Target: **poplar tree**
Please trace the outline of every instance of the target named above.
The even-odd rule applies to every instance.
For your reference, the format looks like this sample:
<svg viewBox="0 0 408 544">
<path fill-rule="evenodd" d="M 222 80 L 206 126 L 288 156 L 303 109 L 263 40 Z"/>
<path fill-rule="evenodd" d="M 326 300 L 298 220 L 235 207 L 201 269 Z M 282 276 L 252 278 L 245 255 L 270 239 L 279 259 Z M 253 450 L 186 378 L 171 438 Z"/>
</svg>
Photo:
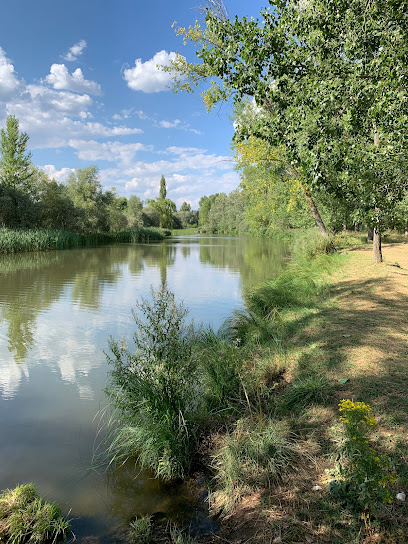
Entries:
<svg viewBox="0 0 408 544">
<path fill-rule="evenodd" d="M 6 129 L 1 129 L 0 152 L 0 183 L 3 187 L 22 190 L 24 192 L 30 192 L 34 172 L 31 160 L 31 153 L 27 153 L 27 144 L 29 137 L 26 133 L 19 133 L 19 121 L 14 115 L 7 116 Z"/>
</svg>

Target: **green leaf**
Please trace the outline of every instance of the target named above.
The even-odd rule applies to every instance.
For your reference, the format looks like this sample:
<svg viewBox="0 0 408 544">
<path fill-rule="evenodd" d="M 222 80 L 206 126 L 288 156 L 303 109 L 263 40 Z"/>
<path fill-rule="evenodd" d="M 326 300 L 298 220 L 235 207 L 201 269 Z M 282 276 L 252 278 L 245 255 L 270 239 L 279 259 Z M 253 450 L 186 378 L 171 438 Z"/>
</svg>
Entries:
<svg viewBox="0 0 408 544">
<path fill-rule="evenodd" d="M 349 381 L 348 378 L 340 378 L 342 379 L 338 379 L 338 381 L 340 384 L 344 384 L 348 382 Z"/>
</svg>

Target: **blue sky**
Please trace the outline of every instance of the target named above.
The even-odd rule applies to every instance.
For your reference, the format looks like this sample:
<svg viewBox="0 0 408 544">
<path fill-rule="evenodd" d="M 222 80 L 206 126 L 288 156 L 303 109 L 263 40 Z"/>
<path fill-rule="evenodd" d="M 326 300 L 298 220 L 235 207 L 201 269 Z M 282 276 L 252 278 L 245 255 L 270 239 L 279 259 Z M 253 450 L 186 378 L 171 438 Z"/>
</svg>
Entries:
<svg viewBox="0 0 408 544">
<path fill-rule="evenodd" d="M 184 46 L 171 27 L 174 20 L 181 26 L 187 26 L 202 17 L 196 7 L 203 4 L 198 0 L 187 0 L 146 2 L 139 0 L 66 0 L 15 0 L 3 3 L 0 24 L 0 125 L 4 127 L 7 114 L 17 115 L 21 129 L 30 135 L 29 145 L 35 164 L 60 181 L 64 181 L 72 169 L 98 164 L 102 185 L 107 188 L 115 187 L 119 195 L 136 195 L 144 200 L 158 196 L 160 178 L 163 173 L 167 179 L 168 195 L 179 207 L 184 200 L 196 207 L 201 196 L 223 191 L 228 192 L 239 186 L 239 178 L 233 167 L 230 144 L 233 133 L 228 106 L 223 106 L 208 114 L 198 94 L 174 94 L 166 88 L 166 75 L 156 71 L 156 64 L 165 64 L 175 51 L 194 61 L 194 49 L 190 46 Z M 226 5 L 230 14 L 256 16 L 267 1 L 226 0 Z"/>
</svg>

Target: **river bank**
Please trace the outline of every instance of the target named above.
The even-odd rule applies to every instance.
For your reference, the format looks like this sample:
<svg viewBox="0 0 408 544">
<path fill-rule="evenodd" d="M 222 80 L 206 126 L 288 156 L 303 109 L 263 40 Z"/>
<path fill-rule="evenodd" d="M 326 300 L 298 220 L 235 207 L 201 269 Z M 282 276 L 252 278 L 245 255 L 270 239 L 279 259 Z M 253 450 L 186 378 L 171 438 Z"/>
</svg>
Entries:
<svg viewBox="0 0 408 544">
<path fill-rule="evenodd" d="M 6 254 L 33 251 L 43 251 L 89 247 L 96 247 L 109 244 L 160 241 L 164 239 L 170 232 L 156 228 L 142 227 L 129 230 L 109 233 L 103 233 L 97 232 L 80 234 L 66 231 L 61 231 L 50 229 L 10 229 L 3 226 L 0 230 L 0 254 Z"/>
<path fill-rule="evenodd" d="M 275 394 L 271 416 L 288 426 L 292 434 L 293 456 L 287 456 L 282 476 L 265 482 L 255 476 L 232 486 L 225 474 L 220 476 L 220 470 L 227 471 L 226 453 L 249 468 L 260 476 L 263 461 L 261 447 L 255 455 L 244 451 L 241 438 L 255 442 L 249 431 L 259 430 L 259 419 L 264 419 L 255 403 L 251 415 L 226 433 L 218 432 L 212 439 L 210 459 L 219 487 L 210 500 L 213 509 L 224 513 L 220 535 L 203 538 L 198 542 L 241 542 L 246 541 L 294 544 L 300 542 L 320 543 L 369 542 L 396 543 L 406 541 L 408 531 L 406 503 L 396 498 L 397 493 L 408 492 L 408 412 L 407 408 L 408 388 L 406 380 L 408 343 L 408 245 L 400 244 L 384 246 L 385 261 L 381 266 L 371 264 L 371 250 L 361 249 L 336 256 L 337 265 L 324 286 L 318 286 L 316 297 L 307 306 L 289 308 L 280 312 L 280 347 L 277 366 L 280 370 L 273 376 L 271 384 Z M 389 485 L 392 498 L 389 505 L 384 503 L 374 485 L 370 505 L 365 508 L 347 501 L 347 496 L 333 493 L 333 482 L 338 477 L 338 466 L 347 462 L 344 455 L 345 433 L 339 418 L 338 405 L 343 398 L 370 404 L 377 424 L 369 438 L 371 447 L 390 462 L 390 470 L 396 475 Z M 258 354 L 257 365 L 265 363 L 266 347 L 264 342 Z M 268 454 L 276 456 L 276 448 Z M 245 467 L 239 474 L 245 476 Z M 265 431 L 265 422 L 260 428 Z"/>
<path fill-rule="evenodd" d="M 408 535 L 407 508 L 403 493 L 408 494 L 408 387 L 406 381 L 408 342 L 408 253 L 406 244 L 384 245 L 385 262 L 381 265 L 372 265 L 370 249 L 361 249 L 318 257 L 282 274 L 278 279 L 251 292 L 247 302 L 254 319 L 248 321 L 242 314 L 230 321 L 230 329 L 235 331 L 237 344 L 247 351 L 241 374 L 247 406 L 239 408 L 231 417 L 210 427 L 199 449 L 200 462 L 205 466 L 210 490 L 208 500 L 212 514 L 218 517 L 221 524 L 220 532 L 194 538 L 196 543 L 247 542 L 296 544 L 300 542 L 317 543 L 404 543 Z M 151 535 L 163 536 L 163 531 L 153 524 Z M 358 422 L 350 434 L 351 420 L 356 414 Z"/>
</svg>

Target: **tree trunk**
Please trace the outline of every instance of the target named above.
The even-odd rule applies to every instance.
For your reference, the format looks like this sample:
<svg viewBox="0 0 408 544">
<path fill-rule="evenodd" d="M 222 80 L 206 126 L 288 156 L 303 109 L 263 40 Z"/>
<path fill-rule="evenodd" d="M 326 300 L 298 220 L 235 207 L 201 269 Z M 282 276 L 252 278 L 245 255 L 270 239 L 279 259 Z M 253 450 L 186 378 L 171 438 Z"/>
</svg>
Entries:
<svg viewBox="0 0 408 544">
<path fill-rule="evenodd" d="M 372 242 L 373 240 L 374 235 L 374 231 L 372 227 L 368 227 L 367 238 L 367 242 Z"/>
<path fill-rule="evenodd" d="M 379 228 L 374 228 L 373 245 L 373 260 L 375 264 L 383 262 L 382 254 L 381 241 L 381 234 L 378 229 Z"/>
<path fill-rule="evenodd" d="M 323 236 L 328 236 L 328 233 L 323 221 L 318 210 L 310 193 L 302 183 L 302 188 L 312 214 Z"/>
</svg>

